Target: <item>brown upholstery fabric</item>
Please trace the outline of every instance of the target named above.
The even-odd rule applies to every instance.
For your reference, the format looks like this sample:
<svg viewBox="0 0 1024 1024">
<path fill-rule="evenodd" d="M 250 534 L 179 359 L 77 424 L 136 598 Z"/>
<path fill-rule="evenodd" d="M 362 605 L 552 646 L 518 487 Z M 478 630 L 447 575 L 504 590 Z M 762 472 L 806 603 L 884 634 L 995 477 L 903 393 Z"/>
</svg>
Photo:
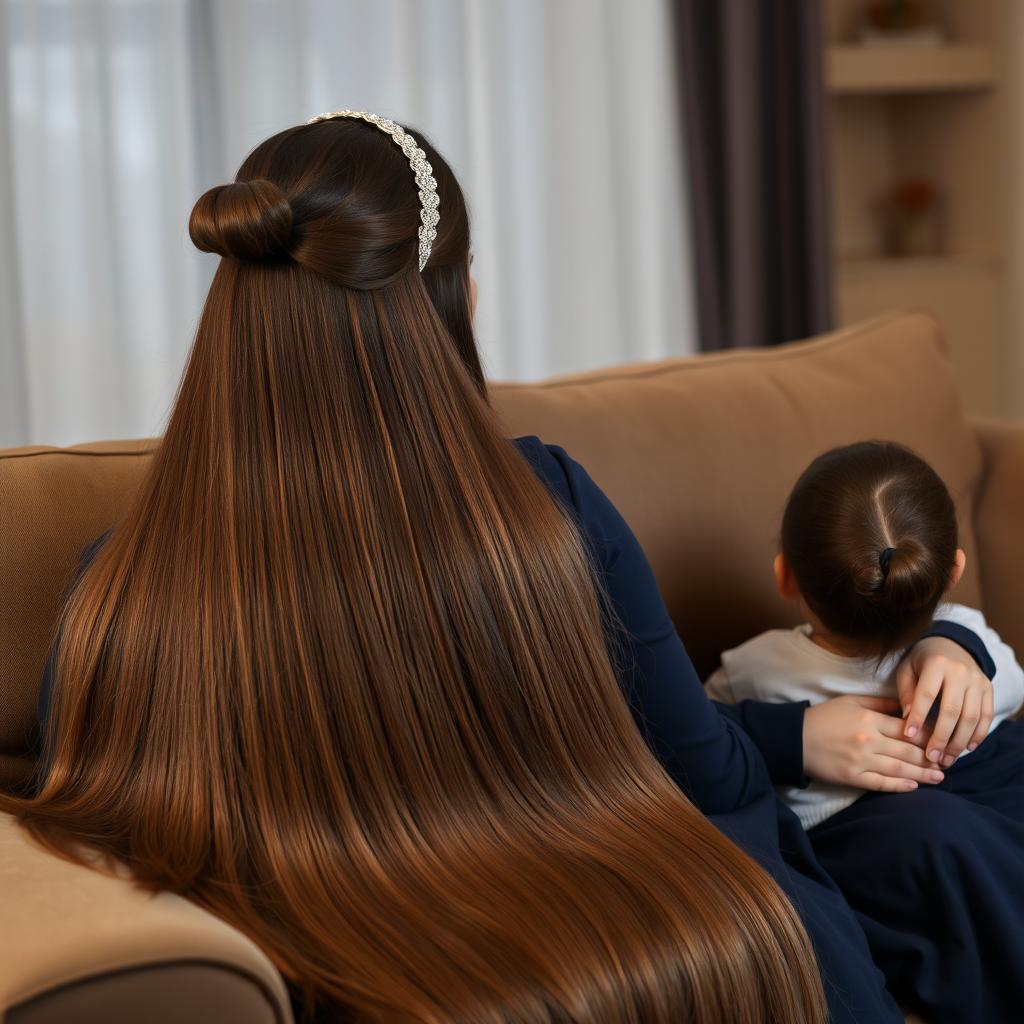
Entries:
<svg viewBox="0 0 1024 1024">
<path fill-rule="evenodd" d="M 807 343 L 660 362 L 560 378 L 537 385 L 495 385 L 493 400 L 511 435 L 530 433 L 565 447 L 609 494 L 638 536 L 653 565 L 669 609 L 702 677 L 717 665 L 720 652 L 765 629 L 793 622 L 795 611 L 776 597 L 771 569 L 785 499 L 796 478 L 812 457 L 833 446 L 869 438 L 896 440 L 912 447 L 937 469 L 955 497 L 969 567 L 956 593 L 961 602 L 979 607 L 981 599 L 972 506 L 981 466 L 979 447 L 964 419 L 953 370 L 945 355 L 938 325 L 928 314 L 914 312 L 890 315 Z"/>
<path fill-rule="evenodd" d="M 0 450 L 0 699 L 0 789 L 24 783 L 32 765 L 27 755 L 33 736 L 38 685 L 65 588 L 85 544 L 115 522 L 134 492 L 155 441 L 104 442 L 64 449 L 38 447 Z"/>
</svg>

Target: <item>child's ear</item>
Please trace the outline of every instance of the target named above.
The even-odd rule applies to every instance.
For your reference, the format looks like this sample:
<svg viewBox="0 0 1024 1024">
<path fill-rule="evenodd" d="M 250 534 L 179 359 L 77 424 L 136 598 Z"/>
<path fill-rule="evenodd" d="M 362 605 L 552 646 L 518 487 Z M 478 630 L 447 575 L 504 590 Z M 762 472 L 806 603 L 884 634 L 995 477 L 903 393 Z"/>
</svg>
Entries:
<svg viewBox="0 0 1024 1024">
<path fill-rule="evenodd" d="M 795 579 L 788 561 L 783 554 L 779 553 L 775 557 L 773 565 L 777 590 L 780 596 L 785 600 L 797 600 L 800 595 Z"/>
<path fill-rule="evenodd" d="M 964 551 L 958 548 L 955 555 L 954 565 L 951 571 L 949 582 L 949 589 L 955 587 L 960 580 L 966 567 L 966 556 Z"/>
</svg>

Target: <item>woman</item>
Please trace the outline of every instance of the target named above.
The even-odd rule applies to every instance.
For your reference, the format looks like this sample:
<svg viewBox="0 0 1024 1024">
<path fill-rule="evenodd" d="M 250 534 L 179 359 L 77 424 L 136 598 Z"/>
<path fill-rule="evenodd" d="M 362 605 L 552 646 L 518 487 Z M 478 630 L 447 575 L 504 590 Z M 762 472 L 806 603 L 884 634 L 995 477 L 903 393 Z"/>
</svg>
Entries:
<svg viewBox="0 0 1024 1024">
<path fill-rule="evenodd" d="M 165 436 L 136 501 L 102 544 L 93 545 L 65 608 L 40 706 L 46 750 L 36 798 L 12 806 L 37 836 L 70 856 L 81 842 L 126 863 L 143 885 L 180 892 L 253 937 L 283 972 L 308 1015 L 366 1021 L 823 1021 L 822 977 L 832 1021 L 900 1021 L 850 910 L 815 862 L 799 829 L 779 842 L 777 807 L 762 757 L 741 729 L 707 702 L 665 610 L 641 549 L 608 500 L 569 456 L 532 438 L 506 441 L 489 409 L 472 335 L 467 212 L 450 169 L 426 141 L 374 116 L 343 112 L 279 133 L 256 148 L 230 183 L 200 197 L 189 226 L 196 245 L 221 257 Z"/>
</svg>

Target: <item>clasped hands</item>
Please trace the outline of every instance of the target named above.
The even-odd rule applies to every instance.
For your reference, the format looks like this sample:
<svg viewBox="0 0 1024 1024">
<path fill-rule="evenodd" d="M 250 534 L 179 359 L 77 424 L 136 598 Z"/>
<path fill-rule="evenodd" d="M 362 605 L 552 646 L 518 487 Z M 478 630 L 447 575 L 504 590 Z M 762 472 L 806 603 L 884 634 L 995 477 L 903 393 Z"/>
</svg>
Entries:
<svg viewBox="0 0 1024 1024">
<path fill-rule="evenodd" d="M 900 664 L 895 675 L 899 701 L 883 698 L 848 696 L 834 698 L 808 708 L 804 717 L 804 772 L 814 780 L 885 792 L 905 792 L 944 780 L 943 768 L 948 768 L 964 750 L 973 750 L 986 738 L 993 716 L 993 685 L 967 651 L 947 638 L 930 637 L 916 643 Z M 937 702 L 937 713 L 931 720 L 928 715 Z"/>
</svg>

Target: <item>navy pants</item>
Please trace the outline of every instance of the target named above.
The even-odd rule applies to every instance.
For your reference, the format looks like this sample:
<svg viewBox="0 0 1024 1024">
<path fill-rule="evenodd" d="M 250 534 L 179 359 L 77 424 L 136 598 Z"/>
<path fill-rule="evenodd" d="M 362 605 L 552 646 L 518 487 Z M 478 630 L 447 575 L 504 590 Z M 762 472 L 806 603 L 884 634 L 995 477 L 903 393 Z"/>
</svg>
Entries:
<svg viewBox="0 0 1024 1024">
<path fill-rule="evenodd" d="M 885 974 L 889 990 L 931 1024 L 1010 1024 L 1024 1020 L 1024 721 L 1003 722 L 977 750 L 948 768 L 944 783 L 905 794 L 871 793 L 808 832 L 819 862 L 838 885 L 860 919 L 874 959 Z"/>
<path fill-rule="evenodd" d="M 810 839 L 794 813 L 771 793 L 747 807 L 723 816 L 710 815 L 709 819 L 761 864 L 785 892 L 796 909 L 813 944 L 829 1008 L 829 1024 L 903 1024 L 904 1016 L 887 988 L 885 977 L 874 962 L 860 922 L 837 886 L 817 861 Z"/>
</svg>

